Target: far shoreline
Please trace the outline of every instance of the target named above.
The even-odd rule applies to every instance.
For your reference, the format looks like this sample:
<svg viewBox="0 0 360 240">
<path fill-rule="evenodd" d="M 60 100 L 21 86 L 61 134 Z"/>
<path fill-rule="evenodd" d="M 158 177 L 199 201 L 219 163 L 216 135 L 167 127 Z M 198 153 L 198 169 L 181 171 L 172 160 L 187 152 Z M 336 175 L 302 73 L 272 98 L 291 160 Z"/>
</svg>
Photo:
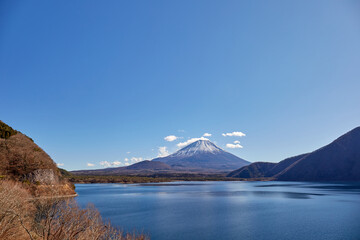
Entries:
<svg viewBox="0 0 360 240">
<path fill-rule="evenodd" d="M 198 174 L 192 175 L 170 175 L 164 176 L 136 175 L 121 175 L 117 176 L 95 175 L 77 175 L 65 176 L 69 181 L 74 184 L 85 184 L 108 183 L 135 184 L 140 183 L 153 183 L 176 182 L 188 182 L 192 181 L 197 182 L 220 181 L 227 182 L 231 181 L 236 182 L 252 182 L 257 181 L 261 182 L 268 181 L 273 181 L 276 179 L 272 178 L 231 178 L 220 175 L 214 175 L 208 174 L 204 175 Z"/>
</svg>

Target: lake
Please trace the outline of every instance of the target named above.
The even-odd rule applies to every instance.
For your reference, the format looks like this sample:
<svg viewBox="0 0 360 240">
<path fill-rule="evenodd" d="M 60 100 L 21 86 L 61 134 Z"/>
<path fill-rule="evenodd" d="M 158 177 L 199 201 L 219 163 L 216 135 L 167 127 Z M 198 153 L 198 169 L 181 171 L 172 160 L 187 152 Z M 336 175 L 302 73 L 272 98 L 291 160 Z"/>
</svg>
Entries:
<svg viewBox="0 0 360 240">
<path fill-rule="evenodd" d="M 291 182 L 174 182 L 170 183 L 142 184 L 76 184 L 76 190 L 79 195 L 76 199 L 83 208 L 89 203 L 93 203 L 99 210 L 104 218 L 109 219 L 115 225 L 119 226 L 126 231 L 138 230 L 147 233 L 153 240 L 202 239 L 210 240 L 215 239 L 277 240 L 281 239 L 302 240 L 329 240 L 350 239 L 360 240 L 360 183 L 313 183 Z"/>
</svg>

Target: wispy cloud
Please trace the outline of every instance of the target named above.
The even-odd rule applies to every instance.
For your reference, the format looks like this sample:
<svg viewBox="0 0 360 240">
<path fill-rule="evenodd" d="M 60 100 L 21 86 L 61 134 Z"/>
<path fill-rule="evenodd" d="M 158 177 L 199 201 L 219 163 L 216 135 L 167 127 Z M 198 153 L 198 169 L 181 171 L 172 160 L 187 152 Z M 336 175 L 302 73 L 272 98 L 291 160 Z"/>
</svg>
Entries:
<svg viewBox="0 0 360 240">
<path fill-rule="evenodd" d="M 203 137 L 199 137 L 201 138 L 192 138 L 184 142 L 178 143 L 177 146 L 181 148 L 186 146 L 190 144 L 199 140 L 208 140 L 210 139 Z"/>
<path fill-rule="evenodd" d="M 247 135 L 241 132 L 237 131 L 237 132 L 228 133 L 224 133 L 221 135 L 225 137 L 228 136 L 242 137 Z"/>
<path fill-rule="evenodd" d="M 119 161 L 115 161 L 111 163 L 113 166 L 119 166 L 123 165 L 123 163 Z"/>
<path fill-rule="evenodd" d="M 204 132 L 203 137 L 211 137 L 213 135 L 209 133 L 205 133 Z"/>
<path fill-rule="evenodd" d="M 103 167 L 114 167 L 127 166 L 144 160 L 143 159 L 142 157 L 133 157 L 131 158 L 124 158 L 124 162 L 118 161 L 108 162 L 110 161 L 101 161 L 99 164 Z M 96 165 L 95 164 L 89 163 L 86 165 L 91 167 Z"/>
<path fill-rule="evenodd" d="M 176 141 L 174 140 L 178 139 L 178 137 L 174 135 L 171 135 L 167 136 L 163 139 L 169 142 Z"/>
<path fill-rule="evenodd" d="M 231 143 L 226 144 L 226 147 L 229 148 L 234 148 L 232 149 L 239 148 L 244 148 L 242 147 L 244 146 L 240 145 L 240 141 L 236 140 L 235 140 L 232 145 Z"/>
<path fill-rule="evenodd" d="M 58 167 L 63 166 L 64 166 L 64 163 L 57 163 L 57 165 Z"/>
<path fill-rule="evenodd" d="M 101 161 L 100 164 L 101 166 L 106 167 L 110 167 L 111 165 L 111 163 L 107 161 Z"/>
<path fill-rule="evenodd" d="M 87 163 L 87 166 L 90 167 L 94 167 L 96 165 L 92 163 Z"/>
<path fill-rule="evenodd" d="M 123 164 L 122 162 L 118 161 L 111 162 L 107 161 L 101 161 L 99 164 L 103 167 L 115 167 L 122 166 Z"/>
<path fill-rule="evenodd" d="M 135 163 L 143 161 L 143 158 L 141 157 L 133 157 L 130 159 L 131 163 Z"/>
<path fill-rule="evenodd" d="M 158 152 L 158 157 L 165 157 L 169 155 L 169 153 L 166 146 L 162 146 L 164 147 L 159 147 Z"/>
<path fill-rule="evenodd" d="M 234 149 L 237 148 L 242 148 L 244 147 L 239 144 L 233 144 L 229 143 L 225 145 L 227 146 L 225 147 Z"/>
</svg>

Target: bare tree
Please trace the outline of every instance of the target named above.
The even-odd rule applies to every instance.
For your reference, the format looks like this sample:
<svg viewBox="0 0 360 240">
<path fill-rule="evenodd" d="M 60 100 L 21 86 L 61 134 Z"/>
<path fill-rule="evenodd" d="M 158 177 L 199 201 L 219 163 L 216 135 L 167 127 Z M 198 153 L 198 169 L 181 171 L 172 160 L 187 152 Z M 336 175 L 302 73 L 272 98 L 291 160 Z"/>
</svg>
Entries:
<svg viewBox="0 0 360 240">
<path fill-rule="evenodd" d="M 20 239 L 28 237 L 28 238 L 32 239 L 32 236 L 30 232 L 30 225 L 29 216 L 33 211 L 32 205 L 27 203 L 31 195 L 18 184 L 11 181 L 2 181 L 0 185 L 0 239 Z"/>
<path fill-rule="evenodd" d="M 125 234 L 117 228 L 111 226 L 110 222 L 104 221 L 96 208 L 92 204 L 84 209 L 80 208 L 73 198 L 69 199 L 60 198 L 55 187 L 53 195 L 40 198 L 34 198 L 18 184 L 8 181 L 0 181 L 0 239 L 4 239 L 57 240 L 145 240 L 149 238 L 145 235 L 141 234 Z"/>
</svg>

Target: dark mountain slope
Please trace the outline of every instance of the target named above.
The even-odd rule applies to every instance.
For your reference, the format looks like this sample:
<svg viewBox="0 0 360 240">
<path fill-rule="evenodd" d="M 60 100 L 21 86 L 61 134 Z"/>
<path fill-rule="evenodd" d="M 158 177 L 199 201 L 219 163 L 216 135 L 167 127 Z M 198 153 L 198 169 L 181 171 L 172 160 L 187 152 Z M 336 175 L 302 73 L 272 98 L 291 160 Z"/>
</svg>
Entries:
<svg viewBox="0 0 360 240">
<path fill-rule="evenodd" d="M 227 175 L 228 177 L 243 178 L 257 178 L 272 177 L 277 174 L 281 172 L 287 168 L 295 162 L 307 155 L 308 154 L 303 154 L 297 156 L 288 158 L 278 163 L 260 162 L 256 162 L 249 165 L 241 168 L 232 172 Z"/>
<path fill-rule="evenodd" d="M 277 174 L 278 174 L 286 169 L 299 160 L 303 158 L 309 154 L 307 153 L 305 154 L 303 154 L 292 157 L 286 159 L 281 161 L 278 163 L 266 173 L 265 177 L 271 177 L 276 175 Z"/>
<path fill-rule="evenodd" d="M 134 164 L 127 167 L 125 167 L 129 170 L 150 169 L 148 170 L 170 170 L 171 168 L 170 166 L 162 162 L 157 161 L 153 161 L 145 160 L 146 161 L 139 162 Z"/>
<path fill-rule="evenodd" d="M 270 163 L 254 163 L 246 167 L 231 172 L 228 176 L 242 178 L 267 177 L 274 179 L 285 181 L 360 181 L 360 127 L 356 128 L 340 137 L 328 145 L 310 153 L 300 155 L 286 159 L 276 164 L 272 168 Z"/>
<path fill-rule="evenodd" d="M 340 137 L 328 145 L 309 154 L 293 164 L 285 170 L 275 176 L 278 180 L 295 181 L 356 181 L 360 180 L 360 127 L 358 127 Z"/>
<path fill-rule="evenodd" d="M 241 178 L 260 178 L 265 177 L 266 173 L 272 168 L 276 165 L 276 163 L 260 162 L 256 162 L 246 166 L 245 166 L 237 170 L 231 172 L 226 176 L 228 177 Z"/>
</svg>

